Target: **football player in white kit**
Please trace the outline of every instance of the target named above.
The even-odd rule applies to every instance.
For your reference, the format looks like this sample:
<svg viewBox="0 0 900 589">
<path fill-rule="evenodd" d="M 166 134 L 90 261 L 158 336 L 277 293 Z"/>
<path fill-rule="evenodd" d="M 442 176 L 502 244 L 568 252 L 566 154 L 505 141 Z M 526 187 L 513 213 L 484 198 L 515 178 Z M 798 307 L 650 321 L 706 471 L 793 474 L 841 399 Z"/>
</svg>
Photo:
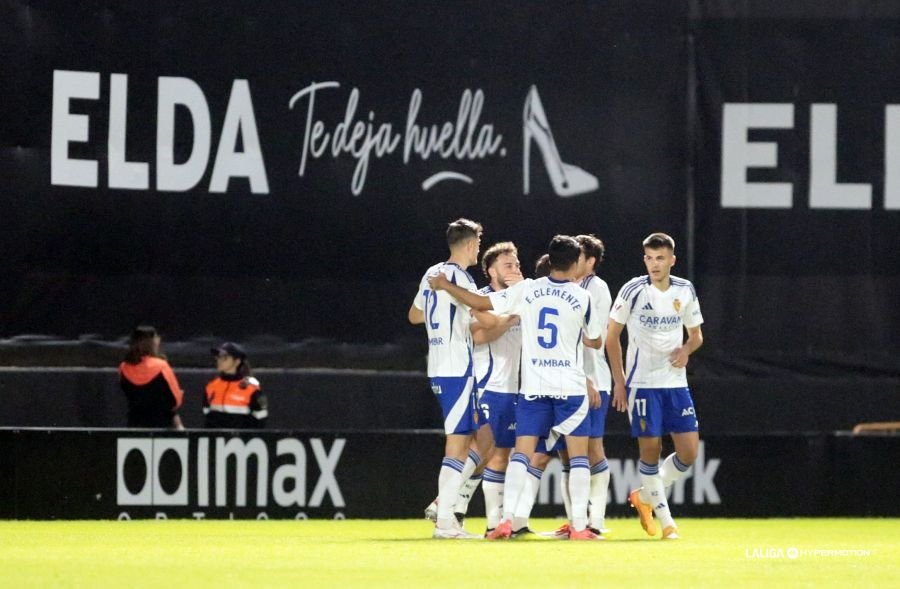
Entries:
<svg viewBox="0 0 900 589">
<path fill-rule="evenodd" d="M 589 506 L 589 526 L 592 532 L 599 535 L 608 531 L 604 526 L 609 484 L 609 467 L 603 444 L 606 417 L 610 406 L 612 382 L 610 370 L 603 350 L 584 346 L 584 368 L 586 376 L 600 397 L 600 406 L 590 409 L 591 430 L 589 434 L 588 454 L 591 471 L 591 488 Z M 612 301 L 610 291 L 606 282 L 596 275 L 596 270 L 605 257 L 605 247 L 602 240 L 593 235 L 579 235 L 575 237 L 582 249 L 577 282 L 590 293 L 594 307 L 593 311 L 601 321 L 601 333 L 606 335 L 609 314 Z M 566 450 L 562 448 L 559 453 L 563 466 L 560 487 L 567 514 L 572 510 L 568 489 L 569 466 Z M 550 458 L 549 454 L 543 454 L 539 452 L 534 455 L 531 465 L 543 472 Z M 567 522 L 554 532 L 541 534 L 558 539 L 567 539 L 571 531 L 571 525 Z"/>
<path fill-rule="evenodd" d="M 429 343 L 428 372 L 432 389 L 440 404 L 444 418 L 444 429 L 447 436 L 438 485 L 438 508 L 437 519 L 433 534 L 434 538 L 465 538 L 480 537 L 468 533 L 458 524 L 453 514 L 453 509 L 463 477 L 470 442 L 475 428 L 474 405 L 473 346 L 470 328 L 471 317 L 468 307 L 444 293 L 429 288 L 427 279 L 430 275 L 439 274 L 466 291 L 475 292 L 476 284 L 465 268 L 477 263 L 482 229 L 481 225 L 467 219 L 459 219 L 449 224 L 446 235 L 451 257 L 446 261 L 432 266 L 422 277 L 417 294 L 409 310 L 408 317 L 412 324 L 425 324 Z M 482 313 L 480 318 L 485 325 L 493 326 L 497 318 L 487 313 Z"/>
<path fill-rule="evenodd" d="M 518 317 L 514 315 L 501 315 L 495 327 L 487 328 L 478 321 L 472 323 L 473 339 L 475 344 L 474 361 L 477 397 L 478 436 L 488 432 L 493 445 L 486 463 L 482 464 L 461 491 L 455 510 L 457 515 L 464 514 L 478 481 L 482 480 L 488 531 L 492 531 L 501 519 L 505 476 L 511 450 L 515 444 L 516 426 L 515 411 L 518 392 L 521 349 L 521 334 Z M 477 292 L 483 295 L 501 291 L 523 279 L 521 272 L 517 249 L 512 242 L 500 242 L 487 249 L 482 257 L 482 269 L 491 283 Z"/>
<path fill-rule="evenodd" d="M 527 491 L 527 470 L 530 458 L 541 436 L 548 435 L 548 446 L 552 447 L 559 435 L 566 436 L 570 459 L 570 492 L 573 510 L 571 540 L 592 540 L 601 538 L 588 529 L 587 507 L 590 493 L 590 473 L 587 453 L 590 424 L 588 417 L 589 404 L 598 404 L 599 398 L 589 398 L 583 366 L 582 345 L 599 346 L 602 340 L 598 319 L 593 316 L 590 294 L 572 281 L 577 275 L 581 248 L 573 237 L 557 235 L 550 243 L 548 254 L 552 273 L 546 278 L 522 281 L 501 292 L 482 296 L 453 284 L 441 274 L 429 278 L 430 287 L 437 290 L 445 290 L 471 308 L 519 315 L 522 335 L 522 377 L 516 411 L 516 445 L 507 470 L 502 520 L 487 537 L 491 539 L 509 538 L 512 534 L 512 521 L 520 496 Z"/>
<path fill-rule="evenodd" d="M 591 472 L 591 489 L 589 507 L 590 528 L 597 534 L 605 532 L 605 516 L 610 478 L 609 467 L 603 444 L 603 438 L 605 431 L 605 423 L 611 399 L 612 380 L 610 371 L 603 348 L 597 349 L 586 346 L 584 350 L 584 364 L 585 374 L 600 396 L 600 407 L 591 409 L 590 414 L 592 424 L 589 436 L 589 457 Z M 594 311 L 600 321 L 601 333 L 606 336 L 609 314 L 612 304 L 612 297 L 607 283 L 595 273 L 605 255 L 605 247 L 602 241 L 593 235 L 577 235 L 576 239 L 582 247 L 584 259 L 579 278 L 581 286 L 591 294 Z"/>
<path fill-rule="evenodd" d="M 633 436 L 638 438 L 640 457 L 639 468 L 643 487 L 630 492 L 629 499 L 638 512 L 643 529 L 652 537 L 657 532 L 653 514 L 661 521 L 663 539 L 678 539 L 678 531 L 667 502 L 665 488 L 681 478 L 695 461 L 699 445 L 698 420 L 687 383 L 685 368 L 690 357 L 703 343 L 701 327 L 703 320 L 697 295 L 691 282 L 669 274 L 676 261 L 674 239 L 663 233 L 653 233 L 643 241 L 644 261 L 648 274 L 632 279 L 621 288 L 611 310 L 606 346 L 614 380 L 613 405 L 620 411 L 628 411 Z M 661 435 L 670 434 L 676 450 L 659 466 L 662 448 Z M 626 326 L 628 331 L 627 366 L 623 366 L 620 336 Z M 689 337 L 684 339 L 685 328 Z"/>
</svg>

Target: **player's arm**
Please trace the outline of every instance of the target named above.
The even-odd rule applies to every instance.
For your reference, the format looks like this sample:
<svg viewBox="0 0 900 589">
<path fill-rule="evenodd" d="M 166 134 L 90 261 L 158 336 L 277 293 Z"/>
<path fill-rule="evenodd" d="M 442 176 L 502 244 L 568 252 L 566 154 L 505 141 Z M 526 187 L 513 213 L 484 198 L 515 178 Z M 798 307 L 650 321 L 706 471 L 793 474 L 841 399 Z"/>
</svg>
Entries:
<svg viewBox="0 0 900 589">
<path fill-rule="evenodd" d="M 583 337 L 583 344 L 587 347 L 598 350 L 603 348 L 604 327 L 600 321 L 610 312 L 608 307 L 602 310 L 603 315 L 600 315 L 599 308 L 594 305 L 594 295 L 590 293 L 589 305 L 591 309 L 591 313 L 586 318 L 585 331 Z M 592 339 L 590 336 L 596 333 L 598 335 Z"/>
<path fill-rule="evenodd" d="M 519 317 L 516 315 L 506 315 L 498 316 L 491 314 L 498 322 L 492 327 L 483 324 L 480 320 L 471 324 L 471 330 L 473 334 L 473 340 L 476 345 L 486 344 L 496 340 L 508 331 L 510 328 L 519 323 Z"/>
<path fill-rule="evenodd" d="M 472 316 L 476 322 L 484 328 L 492 328 L 497 326 L 499 322 L 499 316 L 487 311 L 480 311 L 472 310 Z"/>
<path fill-rule="evenodd" d="M 586 378 L 586 383 L 587 393 L 589 401 L 589 406 L 594 409 L 600 408 L 602 400 L 597 390 L 589 378 Z"/>
<path fill-rule="evenodd" d="M 476 311 L 491 311 L 493 307 L 490 297 L 473 292 L 454 284 L 441 272 L 428 277 L 428 283 L 434 291 L 443 290 L 467 306 Z"/>
<path fill-rule="evenodd" d="M 600 335 L 594 339 L 584 337 L 584 345 L 593 349 L 602 350 L 605 346 L 605 340 L 608 330 L 609 315 L 611 307 L 611 300 L 609 291 L 605 283 L 601 283 L 603 287 L 598 286 L 593 289 L 591 293 L 592 298 L 595 302 L 595 310 L 596 316 L 600 324 Z"/>
<path fill-rule="evenodd" d="M 409 310 L 408 315 L 408 319 L 411 324 L 416 325 L 425 323 L 425 314 L 424 310 L 420 309 L 414 304 L 412 304 Z"/>
<path fill-rule="evenodd" d="M 626 411 L 627 407 L 626 379 L 620 338 L 625 325 L 611 319 L 608 325 L 608 329 L 606 341 L 606 350 L 614 383 L 613 394 L 613 405 L 618 411 L 622 412 Z"/>
<path fill-rule="evenodd" d="M 689 356 L 703 345 L 703 337 L 700 325 L 690 328 L 686 328 L 688 333 L 688 339 L 679 347 L 674 350 L 670 356 L 670 361 L 673 367 L 678 368 L 687 367 Z"/>
</svg>

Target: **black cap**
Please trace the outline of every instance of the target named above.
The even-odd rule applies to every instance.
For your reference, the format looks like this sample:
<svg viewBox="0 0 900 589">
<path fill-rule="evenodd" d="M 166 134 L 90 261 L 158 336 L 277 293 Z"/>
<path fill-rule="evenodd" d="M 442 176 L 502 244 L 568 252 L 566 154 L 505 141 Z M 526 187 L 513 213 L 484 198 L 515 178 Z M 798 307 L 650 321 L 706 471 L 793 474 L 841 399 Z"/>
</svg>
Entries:
<svg viewBox="0 0 900 589">
<path fill-rule="evenodd" d="M 247 355 L 245 350 L 238 344 L 231 342 L 226 342 L 215 348 L 211 348 L 211 353 L 215 356 L 225 354 L 238 359 L 246 359 Z"/>
</svg>

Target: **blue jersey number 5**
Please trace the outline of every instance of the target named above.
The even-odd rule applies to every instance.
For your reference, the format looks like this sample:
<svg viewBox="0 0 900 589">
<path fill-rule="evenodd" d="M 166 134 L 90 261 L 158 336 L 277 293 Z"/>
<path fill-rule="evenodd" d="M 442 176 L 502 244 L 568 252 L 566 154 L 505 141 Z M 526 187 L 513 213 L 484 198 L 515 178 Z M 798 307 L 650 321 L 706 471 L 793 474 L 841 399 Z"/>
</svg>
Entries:
<svg viewBox="0 0 900 589">
<path fill-rule="evenodd" d="M 557 325 L 548 320 L 548 316 L 559 316 L 559 311 L 553 308 L 545 307 L 540 310 L 538 325 L 538 330 L 545 330 L 549 331 L 549 338 L 542 335 L 538 337 L 538 342 L 541 347 L 548 349 L 553 348 L 557 345 L 558 331 Z"/>
</svg>

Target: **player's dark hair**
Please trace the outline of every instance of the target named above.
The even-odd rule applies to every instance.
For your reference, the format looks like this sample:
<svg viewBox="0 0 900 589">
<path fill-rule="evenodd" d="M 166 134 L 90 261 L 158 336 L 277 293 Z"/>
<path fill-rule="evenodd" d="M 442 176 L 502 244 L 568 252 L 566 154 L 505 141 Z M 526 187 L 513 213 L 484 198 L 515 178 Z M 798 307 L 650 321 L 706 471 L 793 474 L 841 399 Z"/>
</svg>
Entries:
<svg viewBox="0 0 900 589">
<path fill-rule="evenodd" d="M 595 257 L 595 262 L 594 266 L 595 268 L 605 259 L 605 246 L 602 240 L 591 234 L 587 235 L 579 235 L 575 238 L 578 242 L 586 258 Z"/>
<path fill-rule="evenodd" d="M 465 218 L 461 218 L 449 223 L 446 233 L 448 247 L 453 248 L 458 244 L 469 239 L 478 238 L 482 235 L 483 227 L 478 223 Z"/>
<path fill-rule="evenodd" d="M 490 279 L 488 270 L 500 255 L 508 254 L 509 255 L 517 255 L 517 248 L 511 241 L 496 243 L 486 250 L 482 257 L 482 269 L 485 276 Z"/>
<path fill-rule="evenodd" d="M 582 250 L 579 244 L 573 237 L 565 235 L 556 235 L 551 241 L 548 250 L 551 271 L 568 271 L 572 265 L 577 263 Z"/>
<path fill-rule="evenodd" d="M 155 356 L 154 341 L 158 334 L 155 328 L 146 325 L 142 325 L 134 328 L 129 338 L 128 347 L 124 360 L 126 363 L 135 365 L 140 363 L 143 356 Z"/>
<path fill-rule="evenodd" d="M 675 242 L 673 238 L 665 233 L 658 232 L 650 234 L 647 238 L 645 238 L 642 244 L 643 248 L 657 249 L 666 248 L 674 252 L 675 248 Z"/>
<path fill-rule="evenodd" d="M 547 277 L 550 273 L 549 254 L 544 254 L 536 261 L 535 268 L 535 278 Z"/>
</svg>

